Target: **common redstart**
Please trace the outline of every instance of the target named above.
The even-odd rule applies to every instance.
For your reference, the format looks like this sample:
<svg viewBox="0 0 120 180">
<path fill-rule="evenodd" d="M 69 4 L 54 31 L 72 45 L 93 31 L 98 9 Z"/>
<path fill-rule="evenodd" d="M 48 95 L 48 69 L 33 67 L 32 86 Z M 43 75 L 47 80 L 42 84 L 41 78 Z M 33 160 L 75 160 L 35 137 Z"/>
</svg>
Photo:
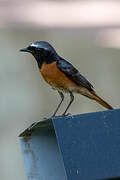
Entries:
<svg viewBox="0 0 120 180">
<path fill-rule="evenodd" d="M 20 51 L 25 52 L 31 53 L 33 55 L 37 62 L 39 70 L 45 81 L 55 90 L 57 90 L 61 98 L 61 100 L 54 113 L 53 116 L 55 116 L 62 103 L 64 99 L 64 93 L 69 93 L 70 95 L 70 101 L 67 107 L 62 115 L 65 116 L 67 112 L 68 109 L 72 103 L 74 99 L 74 97 L 73 93 L 78 93 L 83 95 L 91 99 L 96 101 L 103 106 L 108 109 L 113 109 L 113 107 L 106 102 L 96 94 L 96 93 L 93 89 L 93 87 L 89 81 L 83 76 L 80 73 L 73 65 L 64 59 L 60 56 L 58 54 L 55 50 L 48 42 L 42 41 L 38 41 L 33 43 L 26 48 L 20 50 Z"/>
</svg>

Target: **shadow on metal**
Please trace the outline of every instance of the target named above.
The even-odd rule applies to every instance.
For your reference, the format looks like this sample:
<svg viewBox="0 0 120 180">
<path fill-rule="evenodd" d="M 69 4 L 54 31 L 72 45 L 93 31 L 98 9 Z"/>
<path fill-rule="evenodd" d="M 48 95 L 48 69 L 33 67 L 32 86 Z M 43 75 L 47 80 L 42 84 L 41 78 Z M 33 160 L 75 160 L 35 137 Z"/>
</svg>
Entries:
<svg viewBox="0 0 120 180">
<path fill-rule="evenodd" d="M 99 180 L 120 180 L 120 177 L 114 178 L 113 176 L 113 178 L 101 179 L 96 179 Z"/>
</svg>

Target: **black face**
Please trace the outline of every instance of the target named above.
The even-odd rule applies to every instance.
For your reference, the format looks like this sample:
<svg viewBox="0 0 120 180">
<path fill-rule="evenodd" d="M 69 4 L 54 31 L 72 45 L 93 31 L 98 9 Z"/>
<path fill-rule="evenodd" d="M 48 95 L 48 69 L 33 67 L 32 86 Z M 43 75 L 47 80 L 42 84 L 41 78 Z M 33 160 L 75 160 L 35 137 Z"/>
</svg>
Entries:
<svg viewBox="0 0 120 180">
<path fill-rule="evenodd" d="M 33 43 L 29 46 L 26 48 L 19 50 L 23 52 L 28 52 L 32 54 L 35 58 L 39 66 L 41 66 L 43 62 L 50 63 L 56 60 L 57 60 L 57 54 L 53 47 L 47 42 L 42 41 L 38 41 L 34 43 Z"/>
</svg>

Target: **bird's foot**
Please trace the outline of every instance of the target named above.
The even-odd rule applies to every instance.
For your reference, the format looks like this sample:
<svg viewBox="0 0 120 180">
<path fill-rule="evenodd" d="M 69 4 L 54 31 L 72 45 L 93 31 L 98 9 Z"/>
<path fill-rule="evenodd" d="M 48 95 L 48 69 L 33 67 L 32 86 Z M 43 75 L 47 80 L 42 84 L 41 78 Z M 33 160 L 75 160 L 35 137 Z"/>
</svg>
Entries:
<svg viewBox="0 0 120 180">
<path fill-rule="evenodd" d="M 71 114 L 72 113 L 68 113 L 66 114 L 62 114 L 62 116 L 70 116 Z"/>
<path fill-rule="evenodd" d="M 63 117 L 73 115 L 70 113 L 64 114 L 64 113 L 61 115 L 55 116 L 51 116 L 51 118 Z"/>
</svg>

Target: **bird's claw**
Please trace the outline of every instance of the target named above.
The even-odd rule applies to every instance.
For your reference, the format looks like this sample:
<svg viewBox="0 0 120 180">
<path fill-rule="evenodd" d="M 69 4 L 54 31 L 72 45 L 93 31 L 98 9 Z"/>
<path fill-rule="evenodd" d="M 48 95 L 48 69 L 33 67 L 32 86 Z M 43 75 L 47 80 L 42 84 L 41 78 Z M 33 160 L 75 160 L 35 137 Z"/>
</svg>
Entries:
<svg viewBox="0 0 120 180">
<path fill-rule="evenodd" d="M 68 114 L 64 114 L 61 116 L 70 116 L 72 114 L 70 113 L 66 113 Z"/>
</svg>

